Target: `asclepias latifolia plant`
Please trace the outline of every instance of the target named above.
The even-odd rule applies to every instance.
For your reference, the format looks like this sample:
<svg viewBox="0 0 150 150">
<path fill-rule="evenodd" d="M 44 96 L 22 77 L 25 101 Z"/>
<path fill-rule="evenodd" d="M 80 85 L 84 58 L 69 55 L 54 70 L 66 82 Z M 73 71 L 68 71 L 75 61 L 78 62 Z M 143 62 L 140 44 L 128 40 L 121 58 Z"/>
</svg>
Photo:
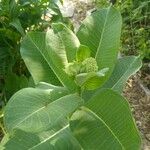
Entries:
<svg viewBox="0 0 150 150">
<path fill-rule="evenodd" d="M 53 24 L 51 28 L 46 33 L 40 32 L 32 32 L 27 34 L 22 41 L 20 52 L 22 57 L 36 84 L 36 88 L 26 88 L 19 91 L 12 96 L 5 109 L 4 116 L 4 122 L 7 133 L 1 143 L 1 148 L 8 150 L 140 150 L 141 140 L 132 116 L 129 105 L 125 98 L 121 96 L 122 90 L 129 76 L 135 73 L 141 66 L 141 61 L 139 57 L 131 56 L 120 58 L 117 57 L 118 53 L 122 21 L 120 13 L 112 6 L 110 7 L 98 10 L 94 12 L 84 20 L 76 34 L 61 23 Z"/>
</svg>

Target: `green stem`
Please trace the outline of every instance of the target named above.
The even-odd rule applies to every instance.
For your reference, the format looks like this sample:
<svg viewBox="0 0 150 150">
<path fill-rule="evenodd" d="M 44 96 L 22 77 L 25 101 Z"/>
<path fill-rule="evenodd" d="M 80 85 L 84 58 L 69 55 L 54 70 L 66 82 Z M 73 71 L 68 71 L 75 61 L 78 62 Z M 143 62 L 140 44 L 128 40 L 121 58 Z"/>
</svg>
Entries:
<svg viewBox="0 0 150 150">
<path fill-rule="evenodd" d="M 6 135 L 7 134 L 4 128 L 2 123 L 0 121 L 0 128 L 1 128 L 4 135 Z"/>
</svg>

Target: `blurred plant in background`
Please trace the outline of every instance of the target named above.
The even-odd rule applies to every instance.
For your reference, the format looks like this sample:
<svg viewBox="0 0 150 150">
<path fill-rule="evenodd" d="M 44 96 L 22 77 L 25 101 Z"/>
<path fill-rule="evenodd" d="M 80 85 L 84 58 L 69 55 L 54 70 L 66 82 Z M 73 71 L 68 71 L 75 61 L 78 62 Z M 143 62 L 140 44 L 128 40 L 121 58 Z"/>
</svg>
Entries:
<svg viewBox="0 0 150 150">
<path fill-rule="evenodd" d="M 62 22 L 66 23 L 68 22 L 67 18 L 63 18 L 62 14 L 61 13 L 57 4 L 58 0 L 23 0 L 1 0 L 0 3 L 0 106 L 4 105 L 13 93 L 14 93 L 20 89 L 26 87 L 30 84 L 29 79 L 30 75 L 24 64 L 23 60 L 21 59 L 19 50 L 20 48 L 20 42 L 23 36 L 29 31 L 44 31 L 49 27 L 52 22 Z"/>
<path fill-rule="evenodd" d="M 122 14 L 123 20 L 122 36 L 121 42 L 122 40 L 122 46 L 121 50 L 124 54 L 128 55 L 132 55 L 132 54 L 136 55 L 140 54 L 144 61 L 145 62 L 146 62 L 150 61 L 150 17 L 150 0 L 118 0 L 116 3 L 116 5 L 120 10 Z M 108 5 L 108 1 L 104 0 L 96 0 L 96 5 L 99 7 L 106 5 Z"/>
</svg>

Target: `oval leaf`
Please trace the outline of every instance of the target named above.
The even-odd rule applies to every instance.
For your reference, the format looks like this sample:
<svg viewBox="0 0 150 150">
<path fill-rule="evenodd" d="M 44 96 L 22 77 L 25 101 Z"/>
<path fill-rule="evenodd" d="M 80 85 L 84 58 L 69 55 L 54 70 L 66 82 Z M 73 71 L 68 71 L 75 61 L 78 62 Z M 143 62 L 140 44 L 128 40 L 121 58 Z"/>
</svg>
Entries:
<svg viewBox="0 0 150 150">
<path fill-rule="evenodd" d="M 20 48 L 21 55 L 26 65 L 34 80 L 35 84 L 39 83 L 40 82 L 47 82 L 56 85 L 60 85 L 60 83 L 59 81 L 51 69 L 49 62 L 45 56 L 44 53 L 44 51 L 46 51 L 45 37 L 46 35 L 45 33 L 35 32 L 30 32 L 32 33 L 28 33 L 24 38 L 21 44 L 21 50 Z"/>
<path fill-rule="evenodd" d="M 125 56 L 127 57 L 121 58 L 118 60 L 113 72 L 109 79 L 104 86 L 106 88 L 111 88 L 116 91 L 120 93 L 122 92 L 123 88 L 129 77 L 137 72 L 142 65 L 142 61 L 141 61 L 140 57 L 130 56 Z"/>
<path fill-rule="evenodd" d="M 49 130 L 38 134 L 25 132 L 20 130 L 15 131 L 15 132 L 10 138 L 3 146 L 2 148 L 4 149 L 11 150 L 48 150 L 48 149 L 52 150 L 56 149 L 57 150 L 68 150 L 72 149 L 75 150 L 79 150 L 81 149 L 79 144 L 75 138 L 72 135 L 68 126 L 68 125 L 64 126 L 63 126 L 53 132 Z"/>
<path fill-rule="evenodd" d="M 99 10 L 93 13 L 92 14 L 92 15 L 87 17 L 83 22 L 77 33 L 77 37 L 79 38 L 81 44 L 85 45 L 89 47 L 92 53 L 92 57 L 95 57 L 100 70 L 104 68 L 109 68 L 109 70 L 106 75 L 104 79 L 103 78 L 103 83 L 108 79 L 113 70 L 117 57 L 117 52 L 118 54 L 120 40 L 121 28 L 122 21 L 120 13 L 115 8 L 111 6 L 111 7 L 104 9 Z"/>
<path fill-rule="evenodd" d="M 141 141 L 136 127 L 135 126 L 130 110 L 129 106 L 127 102 L 124 98 L 113 91 L 108 89 L 104 89 L 93 96 L 86 105 L 86 108 L 84 107 L 74 113 L 71 119 L 70 124 L 71 129 L 74 135 L 85 150 L 111 150 L 109 149 L 118 150 L 135 150 L 140 149 L 140 147 Z"/>
<path fill-rule="evenodd" d="M 31 88 L 27 88 L 19 91 L 11 98 L 7 105 L 5 109 L 4 116 L 4 122 L 7 130 L 10 132 L 15 129 L 19 129 L 30 132 L 37 132 L 45 130 L 50 127 L 55 125 L 56 123 L 61 121 L 77 108 L 81 103 L 81 98 L 75 94 L 73 94 L 61 97 L 61 98 L 57 96 L 57 97 L 53 95 L 53 90 L 43 90 Z M 62 96 L 62 94 L 59 95 Z M 58 99 L 53 99 L 56 98 Z"/>
<path fill-rule="evenodd" d="M 80 62 L 81 62 L 87 58 L 90 57 L 91 53 L 90 49 L 86 46 L 84 45 L 80 45 L 80 46 L 77 51 L 76 56 L 76 60 Z"/>
<path fill-rule="evenodd" d="M 71 91 L 76 91 L 76 85 L 72 79 L 68 76 L 64 70 L 65 67 L 64 67 L 67 62 L 66 50 L 68 46 L 65 41 L 63 41 L 61 31 L 58 30 L 56 33 L 56 31 L 51 29 L 46 34 L 44 33 L 28 33 L 23 40 L 22 44 L 21 45 L 21 53 L 22 57 L 24 60 L 36 84 L 40 82 L 47 82 L 56 85 L 60 85 L 60 82 L 65 86 Z M 70 30 L 63 26 L 63 34 L 68 33 L 68 37 L 69 35 L 69 31 L 73 34 Z M 72 45 L 74 44 L 70 44 L 70 47 L 74 48 Z"/>
<path fill-rule="evenodd" d="M 70 30 L 63 25 L 61 24 L 53 24 L 53 26 L 54 30 L 49 30 L 46 35 L 46 46 L 47 52 L 45 55 L 48 59 L 52 70 L 53 70 L 57 77 L 63 85 L 67 87 L 71 92 L 73 92 L 77 90 L 77 87 L 75 83 L 71 77 L 66 74 L 65 70 L 65 66 L 69 65 L 68 64 L 68 62 L 75 60 L 76 54 L 76 49 L 77 49 L 79 45 L 79 41 L 78 40 L 71 30 Z"/>
<path fill-rule="evenodd" d="M 59 51 L 63 49 L 64 53 L 65 53 L 68 62 L 73 62 L 75 60 L 76 56 L 76 52 L 78 48 L 80 45 L 80 43 L 78 39 L 74 33 L 68 28 L 63 24 L 61 23 L 53 23 L 52 25 L 53 31 L 54 29 L 55 35 L 56 33 L 59 39 L 59 41 L 55 46 L 62 43 L 62 48 L 62 49 L 60 49 L 61 47 L 59 47 L 58 51 L 59 50 Z M 52 41 L 53 43 L 55 42 L 53 41 Z M 49 40 L 51 40 L 50 38 Z"/>
</svg>

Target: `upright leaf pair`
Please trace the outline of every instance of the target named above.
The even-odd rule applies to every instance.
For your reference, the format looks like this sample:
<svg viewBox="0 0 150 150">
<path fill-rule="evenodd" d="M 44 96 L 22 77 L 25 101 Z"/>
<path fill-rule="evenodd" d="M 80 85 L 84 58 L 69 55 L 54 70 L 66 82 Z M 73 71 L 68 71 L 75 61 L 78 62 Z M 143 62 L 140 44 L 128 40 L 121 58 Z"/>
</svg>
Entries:
<svg viewBox="0 0 150 150">
<path fill-rule="evenodd" d="M 79 42 L 75 35 L 67 28 L 62 24 L 54 24 L 53 27 L 53 31 L 52 29 L 50 30 L 46 33 L 40 33 L 42 32 L 36 33 L 29 33 L 24 39 L 22 43 L 21 52 L 22 57 L 24 60 L 36 84 L 42 81 L 43 82 L 47 82 L 56 85 L 61 85 L 61 84 L 67 87 L 72 91 L 76 90 L 76 86 L 73 80 L 66 74 L 64 70 L 66 65 L 76 57 L 76 51 L 79 46 Z"/>
<path fill-rule="evenodd" d="M 113 8 L 114 7 L 110 7 L 108 8 L 99 10 L 88 17 L 83 21 L 83 23 L 79 29 L 78 33 L 77 31 L 77 36 L 82 44 L 86 45 L 90 48 L 92 52 L 92 56 L 95 57 L 96 60 L 99 67 L 99 70 L 105 68 L 109 68 L 109 72 L 108 70 L 106 77 L 102 79 L 102 84 L 108 79 L 112 72 L 116 62 L 117 56 L 119 50 L 120 38 L 121 29 L 122 21 L 120 13 Z"/>
</svg>

